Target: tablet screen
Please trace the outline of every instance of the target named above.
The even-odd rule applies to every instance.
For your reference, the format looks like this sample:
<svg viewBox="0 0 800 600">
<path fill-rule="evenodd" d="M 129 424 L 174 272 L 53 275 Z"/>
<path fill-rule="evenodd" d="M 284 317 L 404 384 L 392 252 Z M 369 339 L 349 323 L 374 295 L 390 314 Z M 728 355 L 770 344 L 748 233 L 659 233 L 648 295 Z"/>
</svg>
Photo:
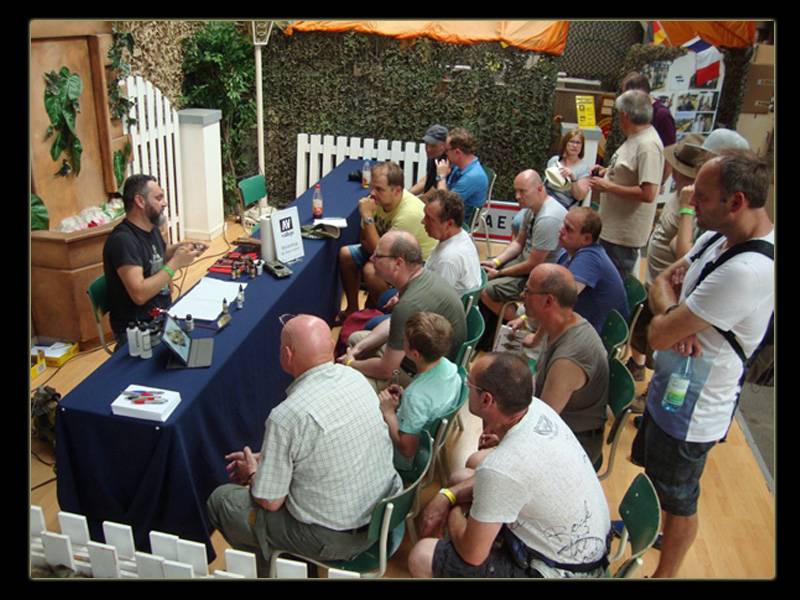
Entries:
<svg viewBox="0 0 800 600">
<path fill-rule="evenodd" d="M 182 330 L 176 321 L 169 316 L 165 315 L 164 327 L 162 336 L 162 340 L 180 359 L 184 364 L 188 365 L 191 343 L 190 337 Z"/>
</svg>

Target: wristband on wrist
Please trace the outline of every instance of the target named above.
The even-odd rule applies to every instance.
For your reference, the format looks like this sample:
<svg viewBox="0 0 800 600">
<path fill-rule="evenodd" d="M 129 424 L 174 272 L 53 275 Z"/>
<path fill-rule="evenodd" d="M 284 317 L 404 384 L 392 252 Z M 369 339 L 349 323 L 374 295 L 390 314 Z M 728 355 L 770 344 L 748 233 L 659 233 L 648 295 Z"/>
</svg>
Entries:
<svg viewBox="0 0 800 600">
<path fill-rule="evenodd" d="M 500 264 L 502 264 L 499 258 L 494 258 L 493 261 L 497 269 L 498 268 L 502 265 Z"/>
<path fill-rule="evenodd" d="M 679 209 L 679 215 L 689 215 L 694 216 L 697 214 L 696 213 L 695 209 L 688 207 L 683 207 Z"/>
<path fill-rule="evenodd" d="M 679 306 L 679 304 L 673 304 L 667 308 L 663 314 L 666 315 L 670 313 L 673 310 L 677 309 Z"/>
<path fill-rule="evenodd" d="M 174 278 L 175 274 L 175 270 L 174 270 L 166 265 L 162 266 L 161 270 L 167 272 L 170 277 L 170 278 Z"/>
<path fill-rule="evenodd" d="M 441 488 L 438 493 L 444 496 L 448 499 L 452 506 L 455 506 L 457 502 L 455 494 L 448 488 Z"/>
<path fill-rule="evenodd" d="M 369 217 L 365 218 L 362 218 L 362 225 L 368 225 L 373 224 L 374 226 L 375 221 L 374 217 Z"/>
<path fill-rule="evenodd" d="M 352 364 L 353 360 L 353 358 L 349 358 L 345 360 L 343 364 L 345 365 L 343 366 L 349 366 Z"/>
<path fill-rule="evenodd" d="M 523 322 L 527 320 L 527 315 L 525 314 L 523 314 L 520 318 Z"/>
</svg>

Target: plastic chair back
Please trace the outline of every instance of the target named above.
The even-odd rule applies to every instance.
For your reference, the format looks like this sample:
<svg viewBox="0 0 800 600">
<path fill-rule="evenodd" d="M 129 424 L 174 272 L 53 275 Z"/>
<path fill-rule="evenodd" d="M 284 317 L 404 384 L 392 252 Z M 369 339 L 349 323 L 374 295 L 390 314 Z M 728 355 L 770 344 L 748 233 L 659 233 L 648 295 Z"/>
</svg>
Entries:
<svg viewBox="0 0 800 600">
<path fill-rule="evenodd" d="M 598 474 L 598 479 L 602 481 L 608 477 L 612 472 L 618 445 L 624 425 L 630 413 L 630 407 L 635 397 L 635 383 L 631 374 L 625 365 L 618 358 L 611 357 L 609 361 L 609 378 L 608 405 L 614 417 L 614 421 L 609 431 L 606 443 L 611 445 L 606 471 L 602 474 Z"/>
<path fill-rule="evenodd" d="M 647 298 L 647 293 L 642 283 L 636 277 L 629 273 L 625 278 L 623 282 L 626 293 L 627 300 L 629 311 L 629 315 L 633 318 L 635 311 Z"/>
<path fill-rule="evenodd" d="M 609 358 L 615 357 L 617 350 L 628 339 L 628 325 L 620 313 L 613 308 L 609 313 L 603 325 L 600 336 L 607 351 Z"/>
<path fill-rule="evenodd" d="M 246 209 L 253 204 L 266 196 L 267 194 L 265 177 L 260 174 L 241 180 L 238 184 L 244 209 Z"/>
<path fill-rule="evenodd" d="M 105 275 L 103 274 L 93 281 L 88 288 L 87 292 L 92 308 L 92 312 L 95 319 L 98 331 L 99 339 L 104 349 L 109 355 L 113 354 L 106 342 L 102 324 L 102 316 L 108 312 L 110 308 L 108 303 L 107 286 Z"/>
<path fill-rule="evenodd" d="M 465 364 L 470 358 L 468 350 L 470 346 L 474 348 L 478 340 L 483 336 L 485 329 L 483 318 L 477 306 L 473 305 L 466 317 L 466 325 L 467 331 L 466 338 L 456 356 L 455 364 L 458 366 L 466 366 Z"/>
<path fill-rule="evenodd" d="M 465 292 L 461 297 L 462 303 L 464 307 L 465 314 L 469 314 L 471 308 L 475 303 L 480 294 L 485 288 L 488 282 L 488 276 L 485 270 L 481 268 L 480 270 L 481 274 L 481 284 L 476 288 Z"/>
<path fill-rule="evenodd" d="M 633 480 L 619 506 L 619 512 L 625 526 L 621 540 L 617 551 L 611 559 L 616 560 L 622 556 L 626 543 L 630 541 L 631 549 L 631 557 L 615 572 L 615 577 L 630 578 L 642 564 L 641 556 L 651 547 L 656 540 L 660 529 L 660 504 L 654 486 L 646 474 L 641 473 Z"/>
</svg>

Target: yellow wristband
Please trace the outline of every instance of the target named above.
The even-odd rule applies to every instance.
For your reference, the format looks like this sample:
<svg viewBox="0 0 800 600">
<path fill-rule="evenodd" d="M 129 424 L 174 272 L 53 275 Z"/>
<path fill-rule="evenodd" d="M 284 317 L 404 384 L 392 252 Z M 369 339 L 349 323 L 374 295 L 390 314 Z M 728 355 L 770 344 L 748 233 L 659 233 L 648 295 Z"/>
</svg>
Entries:
<svg viewBox="0 0 800 600">
<path fill-rule="evenodd" d="M 170 278 L 174 278 L 175 275 L 175 271 L 167 265 L 163 265 L 165 266 L 162 266 L 161 270 L 167 272 L 170 277 Z"/>
<path fill-rule="evenodd" d="M 498 268 L 500 267 L 502 263 L 501 262 L 498 258 L 494 258 L 493 261 L 496 267 Z"/>
<path fill-rule="evenodd" d="M 344 361 L 344 366 L 350 366 L 353 361 L 353 358 L 349 358 Z"/>
<path fill-rule="evenodd" d="M 523 321 L 527 320 L 527 316 L 528 315 L 524 314 L 519 318 Z"/>
<path fill-rule="evenodd" d="M 447 488 L 441 488 L 438 493 L 445 496 L 449 500 L 451 505 L 455 506 L 457 502 L 455 494 L 451 490 Z"/>
</svg>

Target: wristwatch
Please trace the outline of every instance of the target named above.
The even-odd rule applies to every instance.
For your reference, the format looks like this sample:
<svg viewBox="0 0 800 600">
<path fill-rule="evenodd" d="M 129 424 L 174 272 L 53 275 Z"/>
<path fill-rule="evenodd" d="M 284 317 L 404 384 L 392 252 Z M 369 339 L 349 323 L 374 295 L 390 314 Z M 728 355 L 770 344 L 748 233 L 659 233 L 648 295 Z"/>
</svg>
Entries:
<svg viewBox="0 0 800 600">
<path fill-rule="evenodd" d="M 361 221 L 362 225 L 374 225 L 375 221 L 374 217 L 365 217 L 367 218 L 362 218 Z"/>
<path fill-rule="evenodd" d="M 435 179 L 435 180 L 437 183 L 445 179 L 443 176 L 437 175 Z"/>
</svg>

